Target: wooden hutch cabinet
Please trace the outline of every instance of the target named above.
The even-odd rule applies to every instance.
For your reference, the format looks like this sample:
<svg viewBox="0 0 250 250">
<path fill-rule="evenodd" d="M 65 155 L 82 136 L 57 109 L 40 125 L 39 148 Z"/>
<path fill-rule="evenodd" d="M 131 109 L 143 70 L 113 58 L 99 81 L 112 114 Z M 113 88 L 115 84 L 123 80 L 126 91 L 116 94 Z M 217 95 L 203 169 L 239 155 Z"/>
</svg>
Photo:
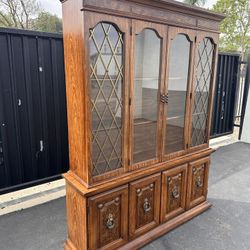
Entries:
<svg viewBox="0 0 250 250">
<path fill-rule="evenodd" d="M 211 204 L 206 201 L 210 158 L 209 138 L 219 32 L 218 25 L 224 16 L 199 8 L 168 0 L 63 0 L 64 49 L 65 53 L 67 101 L 70 159 L 70 171 L 66 174 L 68 237 L 64 249 L 137 249 L 209 208 Z"/>
</svg>

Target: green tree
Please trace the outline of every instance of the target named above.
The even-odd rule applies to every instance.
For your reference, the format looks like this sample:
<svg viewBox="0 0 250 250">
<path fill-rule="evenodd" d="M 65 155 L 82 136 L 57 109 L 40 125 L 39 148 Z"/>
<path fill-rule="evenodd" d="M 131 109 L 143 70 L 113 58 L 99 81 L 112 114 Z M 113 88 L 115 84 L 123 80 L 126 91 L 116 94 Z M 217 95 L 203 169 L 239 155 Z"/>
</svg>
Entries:
<svg viewBox="0 0 250 250">
<path fill-rule="evenodd" d="M 7 27 L 19 28 L 23 29 L 27 29 L 31 28 L 32 19 L 36 16 L 40 9 L 40 6 L 37 0 L 0 0 L 0 26 Z"/>
<path fill-rule="evenodd" d="M 187 3 L 192 5 L 203 6 L 204 6 L 206 2 L 206 0 L 185 0 L 182 2 Z"/>
<path fill-rule="evenodd" d="M 33 22 L 33 29 L 35 30 L 47 32 L 58 32 L 56 33 L 62 32 L 62 20 L 58 17 L 55 15 L 51 15 L 50 13 L 46 12 L 40 12 L 38 16 Z"/>
<path fill-rule="evenodd" d="M 250 52 L 250 0 L 218 0 L 218 2 L 213 6 L 213 10 L 219 12 L 223 13 L 227 16 L 223 21 L 220 26 L 221 35 L 220 42 L 220 49 L 223 51 L 238 51 L 242 53 L 244 57 Z"/>
</svg>

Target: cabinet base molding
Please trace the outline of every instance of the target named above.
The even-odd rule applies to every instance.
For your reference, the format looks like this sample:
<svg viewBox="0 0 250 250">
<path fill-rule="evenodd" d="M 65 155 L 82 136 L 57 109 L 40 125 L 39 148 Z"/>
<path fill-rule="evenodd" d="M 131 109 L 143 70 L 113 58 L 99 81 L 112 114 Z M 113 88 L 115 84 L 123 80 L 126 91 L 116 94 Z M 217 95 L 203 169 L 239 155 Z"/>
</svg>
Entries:
<svg viewBox="0 0 250 250">
<path fill-rule="evenodd" d="M 162 224 L 146 233 L 139 237 L 129 242 L 125 245 L 119 248 L 121 250 L 133 250 L 138 249 L 144 246 L 150 242 L 156 239 L 170 231 L 181 225 L 210 208 L 212 205 L 210 202 L 206 201 L 201 204 L 193 208 L 174 218 L 169 221 Z M 74 245 L 70 240 L 69 238 L 65 243 L 64 248 L 66 250 L 83 250 L 81 249 L 77 249 Z"/>
<path fill-rule="evenodd" d="M 202 213 L 208 209 L 213 205 L 207 201 L 187 211 L 180 215 L 165 223 L 160 225 L 154 229 L 148 232 L 125 245 L 118 249 L 123 250 L 132 250 L 138 249 L 142 247 L 152 241 L 163 235 L 179 226 L 183 224 L 194 217 Z"/>
</svg>

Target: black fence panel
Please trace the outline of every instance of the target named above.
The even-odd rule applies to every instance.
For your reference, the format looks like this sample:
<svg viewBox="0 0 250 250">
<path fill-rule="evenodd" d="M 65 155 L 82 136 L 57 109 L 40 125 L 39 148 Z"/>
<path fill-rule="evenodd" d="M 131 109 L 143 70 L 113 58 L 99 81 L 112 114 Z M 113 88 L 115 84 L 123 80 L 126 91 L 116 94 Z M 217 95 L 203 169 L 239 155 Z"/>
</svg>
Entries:
<svg viewBox="0 0 250 250">
<path fill-rule="evenodd" d="M 8 29 L 0 28 L 0 124 L 1 128 L 0 135 L 0 192 L 6 189 L 2 188 L 10 187 L 43 179 L 48 177 L 55 176 L 68 170 L 68 152 L 67 129 L 66 98 L 64 72 L 63 43 L 61 35 L 19 30 Z"/>
<path fill-rule="evenodd" d="M 234 127 L 234 116 L 237 84 L 238 80 L 240 71 L 239 65 L 240 66 L 240 54 L 223 53 L 219 53 L 218 62 L 216 83 L 213 112 L 211 130 L 211 136 L 212 138 L 228 134 L 233 133 Z"/>
</svg>

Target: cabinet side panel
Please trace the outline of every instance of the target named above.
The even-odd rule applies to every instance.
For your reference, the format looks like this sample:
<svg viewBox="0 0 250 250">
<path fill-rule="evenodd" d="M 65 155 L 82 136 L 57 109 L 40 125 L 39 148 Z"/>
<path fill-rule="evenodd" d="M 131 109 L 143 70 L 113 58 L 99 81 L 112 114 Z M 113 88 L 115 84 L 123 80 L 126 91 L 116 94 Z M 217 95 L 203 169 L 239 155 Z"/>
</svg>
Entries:
<svg viewBox="0 0 250 250">
<path fill-rule="evenodd" d="M 88 153 L 87 140 L 87 107 L 86 103 L 87 95 L 86 73 L 84 67 L 85 50 L 84 37 L 83 12 L 81 11 L 82 5 L 82 0 L 71 0 L 63 3 L 63 20 L 64 52 L 65 60 L 66 82 L 67 106 L 68 121 L 69 141 L 70 165 L 70 170 L 72 171 L 84 181 L 88 184 L 88 166 L 87 157 Z"/>
<path fill-rule="evenodd" d="M 80 194 L 77 190 L 70 185 L 66 183 L 66 197 L 67 215 L 68 237 L 67 243 L 65 244 L 70 244 L 74 246 L 76 249 L 83 250 L 87 249 L 87 218 L 86 214 L 87 212 L 86 199 L 82 196 Z"/>
</svg>

